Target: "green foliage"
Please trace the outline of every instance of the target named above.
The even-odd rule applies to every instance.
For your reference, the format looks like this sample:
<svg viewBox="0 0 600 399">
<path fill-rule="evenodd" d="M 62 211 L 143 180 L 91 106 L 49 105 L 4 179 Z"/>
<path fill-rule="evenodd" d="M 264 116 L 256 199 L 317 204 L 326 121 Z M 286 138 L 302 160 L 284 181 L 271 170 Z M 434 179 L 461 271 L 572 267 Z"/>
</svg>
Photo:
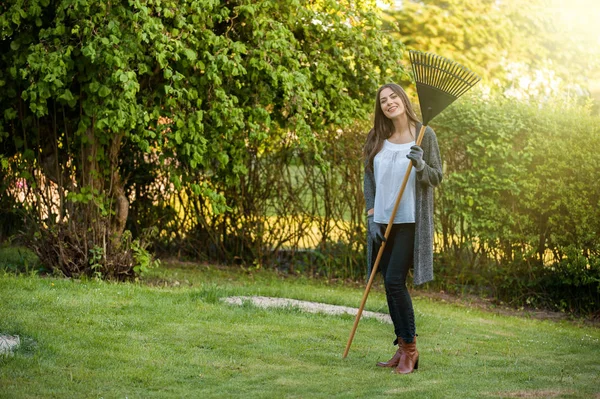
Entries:
<svg viewBox="0 0 600 399">
<path fill-rule="evenodd" d="M 410 49 L 431 52 L 451 59 L 467 66 L 482 76 L 490 87 L 498 86 L 503 90 L 513 85 L 524 73 L 511 77 L 511 69 L 516 65 L 523 67 L 523 72 L 534 78 L 542 71 L 552 71 L 549 76 L 561 78 L 566 85 L 579 84 L 584 91 L 589 89 L 590 79 L 598 78 L 597 72 L 600 65 L 600 44 L 597 40 L 597 33 L 594 29 L 598 22 L 595 2 L 587 0 L 576 0 L 566 3 L 561 0 L 530 0 L 525 2 L 517 0 L 494 1 L 490 0 L 405 0 L 400 10 L 389 12 L 386 25 Z M 546 82 L 544 90 L 551 89 Z"/>
<path fill-rule="evenodd" d="M 1 6 L 0 27 L 0 211 L 3 221 L 0 240 L 17 234 L 16 225 L 34 226 L 27 241 L 43 261 L 68 276 L 93 275 L 111 279 L 134 278 L 154 266 L 143 231 L 153 225 L 159 230 L 152 248 L 173 254 L 260 266 L 272 264 L 280 250 L 310 254 L 292 267 L 333 277 L 362 277 L 365 244 L 360 152 L 376 88 L 386 80 L 406 81 L 404 46 L 385 31 L 372 1 L 173 1 L 169 0 L 100 2 L 64 0 L 11 1 Z M 572 309 L 578 286 L 591 288 L 584 302 L 594 304 L 600 196 L 598 189 L 599 122 L 586 111 L 560 103 L 540 107 L 513 103 L 479 93 L 446 110 L 435 121 L 445 165 L 446 181 L 437 191 L 436 224 L 439 228 L 440 269 L 446 281 L 466 287 L 478 286 L 494 295 Z M 473 0 L 466 3 L 451 0 L 442 2 L 404 2 L 405 10 L 396 16 L 402 38 L 410 46 L 448 56 L 490 77 L 500 69 L 498 59 L 537 60 L 580 59 L 577 45 L 564 52 L 551 51 L 556 35 L 545 35 L 537 42 L 530 33 L 548 28 L 544 15 L 530 12 L 535 4 Z M 560 282 L 573 289 L 573 302 L 558 302 L 544 293 Z M 578 71 L 595 65 L 593 50 Z"/>
<path fill-rule="evenodd" d="M 88 262 L 92 272 L 92 275 L 96 278 L 102 278 L 102 272 L 101 272 L 104 255 L 104 251 L 100 246 L 96 246 L 90 249 L 90 254 Z"/>
<path fill-rule="evenodd" d="M 147 248 L 147 244 L 144 244 L 140 239 L 136 239 L 131 242 L 131 250 L 133 254 L 134 263 L 133 270 L 137 275 L 142 276 L 150 270 L 150 269 L 155 268 L 160 266 L 160 260 L 154 258 L 152 254 L 148 252 Z"/>
<path fill-rule="evenodd" d="M 0 219 L 3 223 L 0 223 L 0 243 L 7 241 L 16 236 L 22 227 L 25 213 L 24 206 L 15 197 L 6 194 L 10 188 L 13 182 L 11 178 L 9 178 L 10 171 L 7 173 L 0 167 Z"/>
<path fill-rule="evenodd" d="M 390 13 L 388 22 L 393 30 L 409 48 L 441 55 L 474 69 L 478 73 L 488 77 L 498 71 L 498 63 L 502 57 L 508 55 L 512 37 L 515 33 L 514 24 L 508 17 L 506 8 L 514 8 L 513 1 L 499 3 L 485 0 L 446 0 L 444 1 L 404 1 L 401 10 Z M 525 14 L 527 8 L 521 4 L 521 8 Z"/>
<path fill-rule="evenodd" d="M 193 194 L 202 209 L 195 224 L 229 209 L 243 210 L 223 194 L 241 183 L 254 156 L 275 147 L 293 146 L 311 150 L 317 162 L 323 162 L 317 133 L 366 117 L 372 106 L 369 100 L 381 82 L 405 73 L 399 62 L 401 44 L 382 35 L 374 2 L 352 1 L 289 2 L 257 1 L 223 2 L 214 0 L 97 2 L 65 0 L 28 2 L 8 1 L 0 18 L 0 83 L 3 94 L 0 98 L 0 137 L 2 164 L 10 168 L 10 179 L 27 178 L 36 200 L 27 202 L 39 230 L 47 224 L 76 224 L 65 229 L 91 232 L 89 247 L 117 246 L 128 220 L 129 200 L 134 198 L 136 219 L 128 222 L 135 225 L 148 207 L 164 199 L 170 186 Z M 146 196 L 148 187 L 163 183 L 167 181 L 157 199 Z"/>
<path fill-rule="evenodd" d="M 266 147 L 261 154 L 251 153 L 247 159 L 247 174 L 237 183 L 220 180 L 218 176 L 210 181 L 227 197 L 227 211 L 217 216 L 212 215 L 203 203 L 196 200 L 193 192 L 175 193 L 167 207 L 143 214 L 164 220 L 164 229 L 155 244 L 155 249 L 162 253 L 194 258 L 198 257 L 245 265 L 257 264 L 276 267 L 300 273 L 326 275 L 332 278 L 361 278 L 364 274 L 365 257 L 364 204 L 362 193 L 362 164 L 360 156 L 366 130 L 365 126 L 359 124 L 343 129 L 326 131 L 319 134 L 322 163 L 315 163 L 316 153 L 308 149 L 301 150 L 291 147 Z"/>
<path fill-rule="evenodd" d="M 11 272 L 28 273 L 34 273 L 46 271 L 37 256 L 30 250 L 24 247 L 16 246 L 8 246 L 2 245 L 0 248 L 0 269 L 4 269 Z"/>
<path fill-rule="evenodd" d="M 478 100 L 474 96 L 469 99 L 462 99 L 460 107 L 451 107 L 436 119 L 433 125 L 439 136 L 445 165 L 445 181 L 437 192 L 441 205 L 440 216 L 442 220 L 443 242 L 444 249 L 461 245 L 467 240 L 479 239 L 483 250 L 491 244 L 494 248 L 500 239 L 511 239 L 505 235 L 518 231 L 511 222 L 514 218 L 511 211 L 511 205 L 519 196 L 524 180 L 525 168 L 531 156 L 528 152 L 528 136 L 525 130 L 521 107 L 513 107 L 509 101 L 490 102 Z"/>
<path fill-rule="evenodd" d="M 600 130 L 597 118 L 589 115 L 588 111 L 563 102 L 541 106 L 518 104 L 504 99 L 481 99 L 474 95 L 461 100 L 461 107 L 451 107 L 436 119 L 433 125 L 438 133 L 445 165 L 445 181 L 437 192 L 437 214 L 441 236 L 441 252 L 448 255 L 441 258 L 444 264 L 442 281 L 488 290 L 505 301 L 540 305 L 573 311 L 594 312 L 599 304 L 597 259 L 600 254 L 597 242 L 597 233 L 600 229 L 600 216 L 598 209 L 600 190 L 596 182 L 600 177 L 597 166 L 600 162 Z M 460 282 L 451 275 L 457 274 L 470 277 Z"/>
</svg>

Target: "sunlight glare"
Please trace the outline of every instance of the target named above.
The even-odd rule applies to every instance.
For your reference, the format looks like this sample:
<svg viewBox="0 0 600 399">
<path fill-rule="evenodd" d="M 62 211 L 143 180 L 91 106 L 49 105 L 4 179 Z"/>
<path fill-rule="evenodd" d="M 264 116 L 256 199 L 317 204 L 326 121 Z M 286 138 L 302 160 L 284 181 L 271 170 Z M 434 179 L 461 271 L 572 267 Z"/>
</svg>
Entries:
<svg viewBox="0 0 600 399">
<path fill-rule="evenodd" d="M 550 8 L 555 11 L 555 15 L 562 26 L 570 27 L 567 31 L 571 30 L 586 37 L 585 43 L 594 44 L 600 46 L 600 0 L 573 0 L 569 1 L 559 0 L 552 0 Z"/>
</svg>

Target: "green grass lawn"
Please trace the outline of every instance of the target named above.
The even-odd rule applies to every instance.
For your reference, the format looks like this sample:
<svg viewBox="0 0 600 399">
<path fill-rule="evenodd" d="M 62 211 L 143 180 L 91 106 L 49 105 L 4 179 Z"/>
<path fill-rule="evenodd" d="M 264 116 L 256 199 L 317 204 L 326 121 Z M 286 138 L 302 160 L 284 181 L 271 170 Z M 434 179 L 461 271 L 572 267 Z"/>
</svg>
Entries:
<svg viewBox="0 0 600 399">
<path fill-rule="evenodd" d="M 418 372 L 403 377 L 375 367 L 376 361 L 385 360 L 394 352 L 392 327 L 370 318 L 361 321 L 348 358 L 341 359 L 354 317 L 302 313 L 297 309 L 261 309 L 250 305 L 238 306 L 224 304 L 218 299 L 231 295 L 260 295 L 292 298 L 358 307 L 363 287 L 304 278 L 285 278 L 269 270 L 248 272 L 191 264 L 166 264 L 139 283 L 114 283 L 46 278 L 0 271 L 0 333 L 20 336 L 23 343 L 13 356 L 0 356 L 0 398 L 369 398 L 388 397 L 423 398 L 600 398 L 600 329 L 564 321 L 558 322 L 503 315 L 458 304 L 445 303 L 416 294 L 414 299 L 421 357 Z M 387 311 L 381 287 L 376 287 L 367 301 L 367 310 Z"/>
</svg>

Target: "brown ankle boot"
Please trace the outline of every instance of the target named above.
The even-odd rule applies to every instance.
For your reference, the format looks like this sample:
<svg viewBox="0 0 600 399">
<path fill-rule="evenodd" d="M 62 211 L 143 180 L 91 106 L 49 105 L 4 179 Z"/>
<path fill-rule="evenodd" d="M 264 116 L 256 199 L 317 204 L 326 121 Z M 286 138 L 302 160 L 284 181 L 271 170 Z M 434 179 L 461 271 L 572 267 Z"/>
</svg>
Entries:
<svg viewBox="0 0 600 399">
<path fill-rule="evenodd" d="M 407 343 L 403 340 L 399 338 L 399 345 L 402 351 L 402 355 L 398 364 L 394 371 L 395 373 L 406 374 L 410 373 L 414 370 L 418 369 L 419 354 L 416 345 L 416 337 L 414 337 L 412 343 Z"/>
<path fill-rule="evenodd" d="M 400 344 L 400 339 L 398 336 L 398 349 L 391 359 L 389 361 L 385 362 L 378 362 L 377 365 L 379 367 L 384 367 L 395 368 L 398 364 L 400 361 L 402 354 L 402 347 Z"/>
</svg>

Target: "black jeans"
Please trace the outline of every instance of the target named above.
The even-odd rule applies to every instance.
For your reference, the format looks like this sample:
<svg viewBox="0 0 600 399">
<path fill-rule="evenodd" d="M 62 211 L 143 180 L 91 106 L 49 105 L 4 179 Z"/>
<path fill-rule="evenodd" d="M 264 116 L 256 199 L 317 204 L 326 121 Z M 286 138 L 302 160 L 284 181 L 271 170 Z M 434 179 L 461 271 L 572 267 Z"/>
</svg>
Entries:
<svg viewBox="0 0 600 399">
<path fill-rule="evenodd" d="M 413 265 L 415 233 L 415 223 L 394 224 L 388 237 L 380 263 L 379 268 L 383 276 L 389 311 L 393 323 L 396 336 L 401 338 L 407 343 L 412 343 L 416 333 L 414 313 L 411 297 L 406 286 L 406 279 L 409 269 Z M 374 263 L 379 250 L 379 246 L 374 246 L 372 263 Z"/>
</svg>

